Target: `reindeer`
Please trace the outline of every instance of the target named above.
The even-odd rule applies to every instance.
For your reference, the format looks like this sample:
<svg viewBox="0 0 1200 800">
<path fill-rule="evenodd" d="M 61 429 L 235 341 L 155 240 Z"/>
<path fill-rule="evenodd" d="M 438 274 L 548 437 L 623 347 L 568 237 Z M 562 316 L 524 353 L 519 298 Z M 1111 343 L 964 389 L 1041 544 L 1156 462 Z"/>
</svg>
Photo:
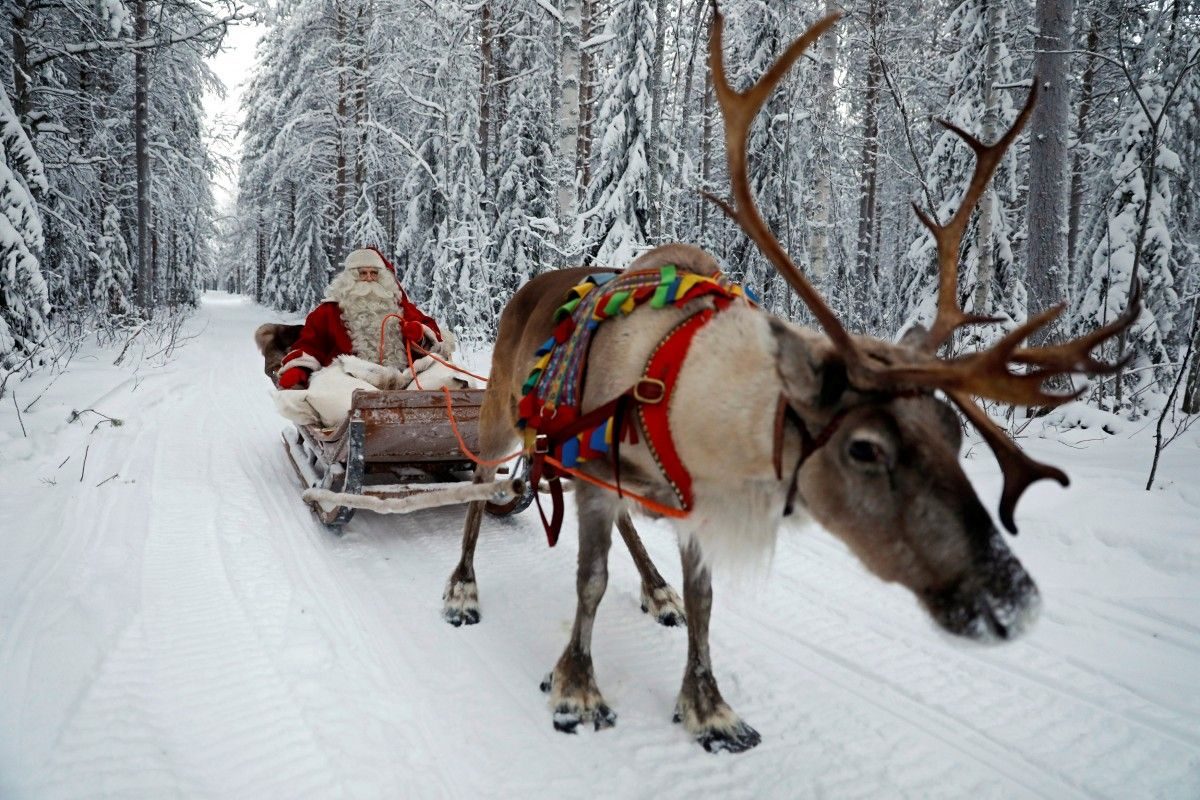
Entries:
<svg viewBox="0 0 1200 800">
<path fill-rule="evenodd" d="M 991 146 L 944 122 L 975 152 L 975 167 L 960 207 L 945 225 L 917 209 L 919 219 L 936 239 L 940 277 L 936 318 L 928 330 L 916 329 L 898 343 L 849 333 L 774 237 L 755 206 L 747 174 L 746 141 L 752 120 L 795 61 L 840 15 L 830 15 L 809 28 L 748 91 L 736 92 L 726 78 L 722 54 L 723 16 L 715 12 L 710 37 L 709 62 L 724 123 L 732 202 L 712 198 L 742 228 L 809 307 L 824 333 L 788 323 L 742 301 L 722 309 L 696 334 L 679 370 L 669 407 L 671 436 L 694 485 L 694 504 L 689 515 L 676 521 L 683 566 L 683 594 L 688 634 L 687 662 L 674 716 L 708 751 L 741 751 L 757 746 L 761 737 L 728 706 L 718 688 L 708 648 L 712 565 L 728 557 L 770 550 L 783 516 L 800 510 L 842 541 L 880 579 L 905 585 L 936 624 L 953 634 L 977 640 L 1009 640 L 1030 626 L 1041 603 L 1035 583 L 1006 544 L 958 463 L 962 434 L 956 408 L 977 428 L 998 458 L 1005 479 L 998 516 L 1012 534 L 1016 502 L 1029 484 L 1046 477 L 1067 485 L 1065 473 L 1029 458 L 989 419 L 972 397 L 1024 406 L 1055 406 L 1079 395 L 1050 392 L 1046 380 L 1072 374 L 1107 374 L 1118 367 L 1095 360 L 1090 351 L 1128 328 L 1138 313 L 1136 298 L 1121 318 L 1083 337 L 1054 346 L 1024 346 L 1026 339 L 1062 313 L 1061 305 L 1033 317 L 984 351 L 939 358 L 937 352 L 960 327 L 992 321 L 963 312 L 956 301 L 958 254 L 968 219 L 1004 154 L 1030 117 L 1037 84 L 1012 127 Z M 583 482 L 576 489 L 579 541 L 576 618 L 568 644 L 547 680 L 556 729 L 572 731 L 585 722 L 606 729 L 617 719 L 596 685 L 591 654 L 592 623 L 607 582 L 607 560 L 614 519 L 629 541 L 628 500 Z M 518 291 L 502 315 L 481 421 L 484 457 L 496 458 L 516 442 L 517 401 L 536 348 L 552 331 L 551 315 L 566 290 L 588 272 L 576 269 L 539 275 Z M 677 323 L 712 303 L 702 299 L 682 308 L 641 310 L 603 324 L 595 335 L 588 361 L 583 408 L 595 408 L 639 380 L 651 351 Z M 623 486 L 663 504 L 675 497 L 644 445 L 621 447 L 617 465 L 601 459 L 584 464 L 584 473 L 612 480 L 618 469 Z M 463 557 L 444 595 L 448 616 L 461 612 L 476 595 L 472 561 L 480 510 L 473 506 L 465 521 Z M 491 469 L 479 469 L 475 480 L 491 480 Z"/>
</svg>

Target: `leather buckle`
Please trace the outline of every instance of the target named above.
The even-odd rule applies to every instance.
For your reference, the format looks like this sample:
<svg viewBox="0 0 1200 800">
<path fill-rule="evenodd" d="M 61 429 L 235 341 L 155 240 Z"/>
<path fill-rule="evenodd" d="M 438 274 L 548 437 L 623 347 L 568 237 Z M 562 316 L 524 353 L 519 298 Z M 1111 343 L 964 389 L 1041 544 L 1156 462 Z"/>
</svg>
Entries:
<svg viewBox="0 0 1200 800">
<path fill-rule="evenodd" d="M 534 440 L 534 452 L 538 454 L 548 454 L 550 451 L 549 439 L 547 435 L 543 434 L 538 434 Z"/>
<path fill-rule="evenodd" d="M 638 402 L 650 404 L 656 404 L 662 402 L 666 394 L 664 381 L 655 378 L 643 377 L 634 385 L 633 396 Z"/>
</svg>

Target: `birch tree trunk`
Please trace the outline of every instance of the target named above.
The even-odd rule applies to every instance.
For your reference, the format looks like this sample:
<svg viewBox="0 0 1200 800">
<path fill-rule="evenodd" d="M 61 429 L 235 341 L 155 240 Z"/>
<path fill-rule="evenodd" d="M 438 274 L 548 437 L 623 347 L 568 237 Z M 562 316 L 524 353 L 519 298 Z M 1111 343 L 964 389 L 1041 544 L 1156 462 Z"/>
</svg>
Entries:
<svg viewBox="0 0 1200 800">
<path fill-rule="evenodd" d="M 585 49 L 581 47 L 579 67 L 578 117 L 579 121 L 576 158 L 577 191 L 576 198 L 580 198 L 590 182 L 590 163 L 592 127 L 595 114 L 592 108 L 593 88 L 593 48 Z M 580 41 L 585 42 L 592 38 L 596 11 L 595 6 L 596 0 L 581 0 Z"/>
<path fill-rule="evenodd" d="M 1029 310 L 1038 312 L 1067 299 L 1066 266 L 1067 261 L 1069 166 L 1067 150 L 1069 103 L 1069 51 L 1071 47 L 1070 28 L 1073 0 L 1036 0 L 1037 33 L 1035 39 L 1034 74 L 1040 82 L 1040 93 L 1029 127 L 1031 133 L 1028 214 L 1029 243 L 1027 257 L 1028 266 Z M 1031 344 L 1043 344 L 1058 332 L 1053 325 L 1034 333 Z"/>
<path fill-rule="evenodd" d="M 820 67 L 819 90 L 822 94 L 819 103 L 820 130 L 818 134 L 818 144 L 813 166 L 816 172 L 816 194 L 811 225 L 812 239 L 810 250 L 813 278 L 819 282 L 824 282 L 828 269 L 828 240 L 831 217 L 830 207 L 832 199 L 831 173 L 833 168 L 831 151 L 827 144 L 832 135 L 830 128 L 834 117 L 835 95 L 835 76 L 834 69 L 837 56 L 837 33 L 831 33 L 823 37 L 822 58 Z M 839 4 L 832 0 L 826 0 L 826 14 L 839 10 Z"/>
<path fill-rule="evenodd" d="M 651 94 L 651 124 L 647 139 L 648 185 L 647 195 L 649 216 L 647 230 L 652 243 L 661 238 L 663 201 L 660 183 L 660 161 L 662 112 L 666 83 L 663 78 L 663 59 L 666 28 L 666 0 L 657 0 L 655 14 L 655 42 L 651 66 L 652 72 L 648 81 Z"/>
<path fill-rule="evenodd" d="M 148 312 L 154 301 L 150 188 L 151 176 L 148 137 L 149 113 L 148 105 L 149 51 L 141 47 L 134 52 L 135 157 L 136 167 L 138 265 L 136 303 L 141 310 Z M 134 39 L 141 42 L 148 36 L 149 22 L 146 0 L 134 0 Z"/>
<path fill-rule="evenodd" d="M 976 284 L 973 297 L 973 308 L 976 313 L 986 313 L 990 302 L 990 290 L 995 271 L 993 234 L 998 207 L 995 188 L 989 183 L 979 202 L 980 213 L 977 244 L 979 255 Z M 998 69 L 997 60 L 1000 34 L 998 2 L 994 0 L 985 1 L 986 11 L 987 41 L 984 57 L 984 108 L 982 132 L 983 141 L 990 143 L 997 139 L 998 117 L 996 84 Z"/>
<path fill-rule="evenodd" d="M 560 64 L 560 72 L 562 83 L 562 97 L 558 130 L 559 155 L 560 165 L 557 198 L 561 236 L 560 245 L 565 247 L 567 235 L 574 217 L 578 177 L 576 158 L 579 137 L 580 117 L 580 68 L 581 0 L 564 0 L 562 8 L 562 38 Z"/>
</svg>

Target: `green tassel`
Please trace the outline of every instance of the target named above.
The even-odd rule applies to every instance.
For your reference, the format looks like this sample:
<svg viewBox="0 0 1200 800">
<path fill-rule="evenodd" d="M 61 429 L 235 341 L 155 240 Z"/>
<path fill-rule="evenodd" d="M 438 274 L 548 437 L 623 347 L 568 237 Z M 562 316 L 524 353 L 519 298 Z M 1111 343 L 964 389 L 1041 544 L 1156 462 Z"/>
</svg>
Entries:
<svg viewBox="0 0 1200 800">
<path fill-rule="evenodd" d="M 675 265 L 665 265 L 661 268 L 660 275 L 660 282 L 650 303 L 651 307 L 657 309 L 661 309 L 667 304 L 670 288 L 676 277 L 677 269 Z"/>
<path fill-rule="evenodd" d="M 561 321 L 563 318 L 572 314 L 580 303 L 582 298 L 576 297 L 559 307 L 556 311 L 553 318 L 555 322 Z"/>
<path fill-rule="evenodd" d="M 607 317 L 611 317 L 617 314 L 625 301 L 630 295 L 630 291 L 619 291 L 612 295 L 604 309 L 603 315 Z"/>
</svg>

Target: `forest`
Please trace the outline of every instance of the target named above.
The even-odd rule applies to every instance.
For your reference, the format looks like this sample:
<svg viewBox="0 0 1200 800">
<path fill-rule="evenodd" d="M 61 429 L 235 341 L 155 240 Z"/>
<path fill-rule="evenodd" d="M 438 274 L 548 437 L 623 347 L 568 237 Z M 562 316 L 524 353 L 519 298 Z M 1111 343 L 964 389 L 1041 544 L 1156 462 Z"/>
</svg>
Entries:
<svg viewBox="0 0 1200 800">
<path fill-rule="evenodd" d="M 469 342 L 487 345 L 507 297 L 533 274 L 577 263 L 623 266 L 647 248 L 668 241 L 691 241 L 708 249 L 775 314 L 810 323 L 807 311 L 734 223 L 703 193 L 728 194 L 723 132 L 708 65 L 710 0 L 272 0 L 251 6 L 234 0 L 5 0 L 0 46 L 0 381 L 56 365 L 83 336 L 120 337 L 194 308 L 206 288 L 225 288 L 285 313 L 311 309 L 350 248 L 373 244 L 391 256 L 410 295 Z M 1138 283 L 1143 306 L 1130 334 L 1099 357 L 1132 356 L 1123 371 L 1090 384 L 1085 402 L 1134 419 L 1172 410 L 1200 413 L 1200 68 L 1200 4 L 1175 0 L 849 0 L 845 3 L 726 0 L 725 62 L 735 85 L 749 86 L 812 21 L 836 9 L 845 16 L 790 75 L 755 124 L 748 144 L 751 181 L 771 230 L 853 331 L 890 338 L 934 315 L 936 246 L 912 207 L 945 221 L 954 211 L 972 171 L 973 154 L 942 120 L 992 142 L 1012 123 L 1037 80 L 1041 95 L 1025 133 L 1010 148 L 964 237 L 958 286 L 963 309 L 1000 320 L 956 337 L 951 350 L 976 349 L 1058 302 L 1067 304 L 1048 337 L 1077 335 L 1118 317 Z M 243 96 L 240 157 L 229 164 L 213 153 L 200 99 L 218 83 L 207 63 L 233 25 L 265 26 Z M 219 169 L 237 171 L 234 206 L 218 209 L 211 182 Z"/>
</svg>

